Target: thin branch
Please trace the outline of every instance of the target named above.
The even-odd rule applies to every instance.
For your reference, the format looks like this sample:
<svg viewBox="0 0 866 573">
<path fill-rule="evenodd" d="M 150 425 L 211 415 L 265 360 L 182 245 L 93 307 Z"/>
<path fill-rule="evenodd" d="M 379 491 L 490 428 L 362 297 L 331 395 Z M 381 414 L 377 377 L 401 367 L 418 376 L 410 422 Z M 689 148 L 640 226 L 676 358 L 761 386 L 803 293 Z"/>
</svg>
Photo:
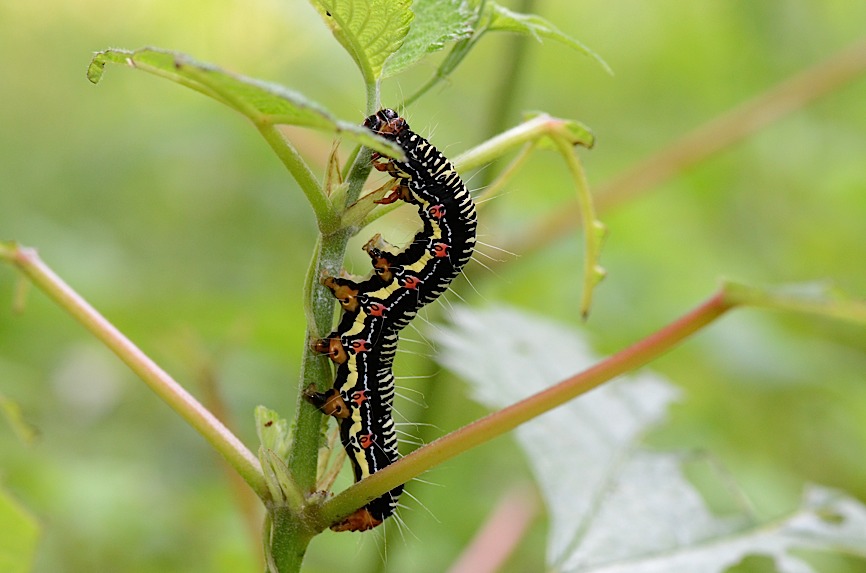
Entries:
<svg viewBox="0 0 866 573">
<path fill-rule="evenodd" d="M 309 202 L 315 213 L 319 228 L 326 232 L 332 230 L 339 220 L 332 211 L 330 202 L 312 171 L 291 143 L 284 136 L 276 125 L 256 123 L 256 126 L 268 144 L 296 181 Z"/>
<path fill-rule="evenodd" d="M 573 179 L 582 218 L 584 231 L 584 283 L 580 303 L 581 314 L 585 320 L 588 315 L 595 286 L 604 276 L 605 272 L 598 264 L 598 260 L 605 228 L 601 222 L 597 220 L 589 187 L 582 164 L 570 143 L 562 137 L 551 137 L 565 160 Z"/>
<path fill-rule="evenodd" d="M 586 370 L 543 391 L 450 433 L 415 451 L 393 464 L 353 485 L 323 504 L 319 518 L 319 525 L 323 528 L 350 513 L 368 501 L 440 464 L 445 461 L 503 434 L 528 421 L 626 372 L 636 369 L 670 350 L 682 341 L 721 316 L 734 306 L 727 300 L 725 291 L 721 290 L 695 309 L 655 333 Z"/>
<path fill-rule="evenodd" d="M 500 172 L 497 176 L 475 199 L 478 208 L 481 210 L 487 201 L 497 196 L 537 147 L 539 141 L 532 141 L 526 143 L 505 169 Z"/>
<path fill-rule="evenodd" d="M 268 491 L 258 459 L 217 418 L 101 315 L 46 265 L 41 261 L 35 250 L 8 243 L 0 243 L 0 259 L 13 264 L 39 288 L 102 342 L 136 373 L 155 393 L 183 418 L 211 444 L 241 476 L 261 499 L 268 499 Z"/>
</svg>

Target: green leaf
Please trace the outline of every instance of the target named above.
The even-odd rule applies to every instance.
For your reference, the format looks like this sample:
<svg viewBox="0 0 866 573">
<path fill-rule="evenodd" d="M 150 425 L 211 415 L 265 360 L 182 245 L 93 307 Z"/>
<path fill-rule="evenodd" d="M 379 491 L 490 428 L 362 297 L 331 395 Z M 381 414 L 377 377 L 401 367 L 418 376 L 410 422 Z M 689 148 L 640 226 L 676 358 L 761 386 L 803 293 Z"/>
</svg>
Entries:
<svg viewBox="0 0 866 573">
<path fill-rule="evenodd" d="M 259 447 L 259 459 L 267 487 L 272 501 L 278 505 L 284 505 L 297 512 L 303 505 L 303 497 L 291 476 L 288 468 L 283 458 L 273 451 L 264 447 Z"/>
<path fill-rule="evenodd" d="M 469 18 L 471 33 L 467 36 L 459 39 L 441 62 L 433 77 L 406 100 L 406 104 L 413 102 L 452 73 L 486 33 L 492 31 L 503 31 L 530 35 L 539 40 L 546 38 L 560 42 L 596 60 L 608 73 L 612 73 L 610 68 L 602 58 L 580 42 L 563 33 L 548 21 L 538 15 L 517 13 L 488 0 L 474 3 L 477 7 L 474 14 Z"/>
<path fill-rule="evenodd" d="M 254 417 L 255 415 L 256 430 L 261 444 L 266 450 L 271 450 L 284 460 L 288 454 L 291 443 L 291 440 L 288 421 L 279 416 L 277 412 L 261 405 L 256 407 Z"/>
<path fill-rule="evenodd" d="M 533 36 L 536 40 L 540 41 L 545 38 L 559 42 L 572 48 L 596 60 L 608 73 L 612 73 L 611 69 L 601 57 L 579 41 L 565 34 L 544 18 L 534 14 L 523 14 L 512 11 L 494 2 L 487 2 L 486 9 L 490 11 L 490 20 L 487 29 L 491 31 L 502 31 L 526 34 Z"/>
<path fill-rule="evenodd" d="M 96 53 L 87 70 L 87 78 L 95 84 L 101 80 L 106 63 L 124 64 L 170 80 L 200 92 L 240 112 L 258 125 L 296 125 L 336 133 L 392 157 L 403 157 L 402 151 L 394 144 L 374 134 L 363 126 L 338 119 L 323 107 L 300 94 L 282 86 L 228 72 L 210 64 L 198 62 L 185 54 L 154 48 L 145 48 L 134 51 L 111 49 Z"/>
<path fill-rule="evenodd" d="M 412 9 L 415 16 L 408 33 L 401 47 L 386 61 L 383 72 L 383 77 L 394 76 L 415 64 L 427 54 L 443 49 L 446 43 L 470 37 L 475 14 L 464 0 L 413 0 Z"/>
<path fill-rule="evenodd" d="M 39 531 L 39 527 L 36 519 L 13 499 L 4 490 L 0 490 L 0 529 L 3 533 L 0 537 L 0 571 L 7 573 L 25 573 L 32 570 Z"/>
<path fill-rule="evenodd" d="M 310 0 L 318 11 L 336 38 L 355 61 L 361 72 L 367 85 L 372 85 L 381 77 L 384 65 L 387 59 L 400 48 L 409 31 L 410 25 L 413 19 L 413 13 L 410 9 L 413 0 Z"/>
<path fill-rule="evenodd" d="M 748 555 L 768 555 L 782 573 L 815 573 L 792 549 L 837 551 L 866 558 L 866 506 L 847 495 L 814 485 L 807 488 L 800 506 L 769 522 L 756 519 L 738 488 L 732 495 L 732 510 L 721 517 L 713 513 L 697 490 L 683 475 L 683 455 L 652 450 L 643 445 L 644 436 L 666 418 L 669 406 L 680 393 L 657 375 L 644 372 L 607 384 L 516 429 L 518 442 L 529 459 L 547 504 L 551 521 L 547 555 L 548 569 L 569 573 L 722 573 Z M 434 335 L 443 348 L 439 361 L 469 381 L 476 400 L 494 409 L 507 406 L 597 362 L 584 339 L 574 329 L 503 307 L 480 311 L 460 309 L 453 315 L 454 326 Z M 734 486 L 727 476 L 717 476 L 725 491 Z"/>
</svg>

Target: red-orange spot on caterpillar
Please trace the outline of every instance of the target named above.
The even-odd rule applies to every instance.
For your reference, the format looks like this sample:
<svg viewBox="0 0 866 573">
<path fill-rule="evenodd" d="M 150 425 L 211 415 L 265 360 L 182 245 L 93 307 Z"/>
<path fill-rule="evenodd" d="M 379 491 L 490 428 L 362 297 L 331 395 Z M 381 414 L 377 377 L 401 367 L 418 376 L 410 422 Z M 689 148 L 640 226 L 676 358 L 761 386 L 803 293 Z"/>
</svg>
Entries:
<svg viewBox="0 0 866 573">
<path fill-rule="evenodd" d="M 351 396 L 351 401 L 360 407 L 362 403 L 367 401 L 366 390 L 355 391 Z"/>
<path fill-rule="evenodd" d="M 363 339 L 360 339 L 351 341 L 351 349 L 356 353 L 369 351 L 370 347 L 369 342 Z"/>
<path fill-rule="evenodd" d="M 364 449 L 368 449 L 373 446 L 375 440 L 375 436 L 371 433 L 367 433 L 358 437 L 359 445 Z"/>
<path fill-rule="evenodd" d="M 449 245 L 445 243 L 440 242 L 438 243 L 434 243 L 432 247 L 432 253 L 435 257 L 439 258 L 443 258 L 448 256 L 448 251 Z"/>
<path fill-rule="evenodd" d="M 408 289 L 415 289 L 421 284 L 421 280 L 419 278 L 413 276 L 409 276 L 401 278 L 400 285 Z"/>
<path fill-rule="evenodd" d="M 445 208 L 443 204 L 438 204 L 432 206 L 428 208 L 428 213 L 433 217 L 437 219 L 441 219 L 445 214 Z"/>
<path fill-rule="evenodd" d="M 370 316 L 374 316 L 379 317 L 383 316 L 386 309 L 384 305 L 377 303 L 373 303 L 369 305 L 367 312 Z"/>
</svg>

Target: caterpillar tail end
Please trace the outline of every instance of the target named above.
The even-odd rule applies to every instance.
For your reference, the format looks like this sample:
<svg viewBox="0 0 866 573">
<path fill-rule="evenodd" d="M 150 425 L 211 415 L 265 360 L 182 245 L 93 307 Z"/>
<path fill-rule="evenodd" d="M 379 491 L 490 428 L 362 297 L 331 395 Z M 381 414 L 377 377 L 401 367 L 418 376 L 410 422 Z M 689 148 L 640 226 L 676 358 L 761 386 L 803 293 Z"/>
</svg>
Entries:
<svg viewBox="0 0 866 573">
<path fill-rule="evenodd" d="M 330 529 L 335 532 L 350 531 L 366 531 L 374 528 L 381 524 L 382 520 L 374 517 L 366 507 L 362 507 L 344 519 L 331 525 Z"/>
</svg>

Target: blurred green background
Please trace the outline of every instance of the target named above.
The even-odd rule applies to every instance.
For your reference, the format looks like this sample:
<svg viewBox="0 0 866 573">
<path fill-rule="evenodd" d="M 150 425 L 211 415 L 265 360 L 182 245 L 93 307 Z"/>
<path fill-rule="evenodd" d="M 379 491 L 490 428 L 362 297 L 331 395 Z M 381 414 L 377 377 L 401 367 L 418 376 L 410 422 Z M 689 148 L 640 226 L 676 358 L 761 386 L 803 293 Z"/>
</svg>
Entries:
<svg viewBox="0 0 866 573">
<path fill-rule="evenodd" d="M 0 237 L 37 247 L 46 262 L 175 377 L 199 396 L 214 376 L 239 435 L 254 448 L 253 407 L 262 403 L 292 418 L 303 331 L 301 285 L 315 238 L 315 223 L 302 195 L 246 120 L 198 94 L 137 71 L 111 67 L 97 88 L 83 74 L 92 52 L 109 47 L 161 46 L 299 90 L 347 120 L 362 121 L 365 98 L 360 75 L 307 2 L 254 1 L 0 2 Z M 590 320 L 582 325 L 576 305 L 582 259 L 578 232 L 536 253 L 511 258 L 494 273 L 470 268 L 479 296 L 465 283 L 455 286 L 472 304 L 500 301 L 558 318 L 585 330 L 600 352 L 612 352 L 654 330 L 711 294 L 722 275 L 760 285 L 831 279 L 851 294 L 866 297 L 866 80 L 861 79 L 634 199 L 600 214 L 610 231 L 601 261 L 610 273 L 598 290 Z M 0 423 L 0 484 L 35 515 L 42 527 L 35 570 L 41 572 L 259 571 L 259 544 L 246 526 L 224 472 L 211 449 L 79 326 L 35 290 L 21 316 L 10 310 L 17 274 L 0 267 L 0 394 L 17 402 L 41 435 L 28 446 Z M 866 32 L 866 5 L 844 0 L 817 3 L 643 0 L 555 2 L 537 1 L 535 10 L 600 53 L 616 71 L 611 78 L 590 60 L 553 43 L 526 42 L 525 67 L 508 93 L 513 99 L 509 124 L 518 123 L 520 110 L 542 110 L 590 124 L 598 137 L 596 149 L 582 154 L 591 183 L 600 184 L 694 128 L 850 44 Z M 669 424 L 653 438 L 660 447 L 696 447 L 718 456 L 767 517 L 794 507 L 804 481 L 840 487 L 866 502 L 866 329 L 833 321 L 747 310 L 735 312 L 652 366 L 688 392 Z M 514 442 L 504 438 L 439 467 L 409 489 L 430 511 L 411 500 L 403 518 L 413 533 L 323 534 L 309 547 L 308 571 L 439 571 L 448 568 L 504 492 L 531 479 Z M 451 157 L 489 138 L 490 111 L 501 98 L 501 56 L 515 37 L 488 36 L 448 82 L 407 110 L 411 125 Z M 565 167 L 555 154 L 538 153 L 481 217 L 481 241 L 503 246 L 574 196 Z M 407 419 L 434 425 L 417 429 L 427 441 L 484 413 L 465 399 L 463 385 L 422 356 L 398 356 L 399 374 L 437 377 L 404 383 L 424 393 L 423 404 L 397 403 Z M 545 524 L 539 518 L 507 570 L 535 571 L 543 566 Z M 383 104 L 394 104 L 426 81 L 438 61 L 435 56 L 384 86 Z M 291 132 L 308 161 L 321 173 L 331 142 L 316 132 Z M 409 236 L 417 220 L 401 209 L 381 225 L 392 242 Z M 813 554 L 822 571 L 865 571 L 864 562 Z M 741 571 L 773 571 L 754 558 Z M 349 247 L 356 253 L 367 232 Z"/>
</svg>

